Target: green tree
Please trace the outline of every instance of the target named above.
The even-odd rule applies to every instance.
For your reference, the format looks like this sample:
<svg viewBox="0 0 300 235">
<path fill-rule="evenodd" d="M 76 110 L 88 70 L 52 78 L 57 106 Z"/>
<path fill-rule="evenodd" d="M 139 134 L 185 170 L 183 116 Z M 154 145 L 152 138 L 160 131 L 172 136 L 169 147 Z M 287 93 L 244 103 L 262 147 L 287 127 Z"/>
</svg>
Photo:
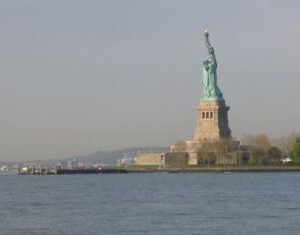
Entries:
<svg viewBox="0 0 300 235">
<path fill-rule="evenodd" d="M 266 151 L 262 148 L 257 147 L 257 148 L 254 149 L 251 153 L 249 159 L 249 163 L 255 165 L 259 165 L 263 163 L 265 159 L 266 153 Z"/>
<path fill-rule="evenodd" d="M 201 143 L 201 144 L 198 149 L 199 163 L 206 164 L 209 166 L 211 164 L 216 164 L 216 165 L 229 163 L 236 162 L 236 153 L 233 153 L 239 144 L 240 143 L 231 139 L 218 139 L 220 140 L 209 141 Z"/>
<path fill-rule="evenodd" d="M 267 162 L 270 164 L 278 163 L 282 156 L 282 154 L 279 148 L 275 146 L 272 146 L 268 149 L 267 154 Z"/>
<path fill-rule="evenodd" d="M 279 138 L 273 139 L 272 140 L 272 145 L 277 146 L 278 146 L 282 153 L 282 155 L 287 156 L 291 154 L 292 150 L 297 138 L 300 137 L 300 135 L 296 133 L 291 133 L 291 134 L 287 136 L 283 136 Z"/>
<path fill-rule="evenodd" d="M 208 167 L 214 162 L 215 158 L 214 152 L 215 152 L 214 148 L 214 144 L 211 142 L 203 142 L 198 148 L 198 156 L 200 157 L 200 161 L 203 165 L 206 164 L 207 164 Z"/>
<path fill-rule="evenodd" d="M 292 155 L 293 159 L 296 163 L 300 163 L 300 137 L 298 137 L 293 147 L 292 151 Z"/>
<path fill-rule="evenodd" d="M 216 156 L 216 162 L 215 162 L 217 165 L 221 164 L 225 164 L 232 163 L 236 162 L 236 153 L 232 153 L 236 150 L 239 143 L 238 141 L 235 141 L 231 139 L 220 139 L 213 142 L 214 149 Z"/>
</svg>

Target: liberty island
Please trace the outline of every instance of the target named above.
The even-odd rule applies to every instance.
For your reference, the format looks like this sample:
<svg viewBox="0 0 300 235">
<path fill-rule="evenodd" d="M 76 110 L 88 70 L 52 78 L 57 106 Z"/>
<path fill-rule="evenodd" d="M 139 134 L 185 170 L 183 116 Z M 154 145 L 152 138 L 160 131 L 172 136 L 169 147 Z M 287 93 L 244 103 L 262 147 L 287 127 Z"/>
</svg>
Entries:
<svg viewBox="0 0 300 235">
<path fill-rule="evenodd" d="M 170 153 L 166 153 L 162 155 L 158 154 L 142 154 L 137 157 L 136 165 L 142 165 L 171 164 L 183 160 L 183 162 L 189 165 L 198 165 L 201 161 L 199 153 L 203 145 L 217 141 L 224 140 L 231 140 L 231 131 L 228 124 L 228 115 L 229 107 L 225 105 L 225 100 L 221 91 L 217 83 L 217 62 L 214 49 L 209 40 L 209 34 L 206 29 L 204 32 L 205 41 L 205 45 L 207 49 L 207 56 L 203 62 L 202 77 L 203 98 L 201 99 L 197 109 L 198 114 L 196 128 L 193 139 L 190 141 L 186 141 L 180 146 L 176 145 L 170 146 Z M 236 163 L 237 159 L 235 155 L 235 159 L 231 158 L 230 163 Z M 237 147 L 240 143 L 234 143 Z"/>
</svg>

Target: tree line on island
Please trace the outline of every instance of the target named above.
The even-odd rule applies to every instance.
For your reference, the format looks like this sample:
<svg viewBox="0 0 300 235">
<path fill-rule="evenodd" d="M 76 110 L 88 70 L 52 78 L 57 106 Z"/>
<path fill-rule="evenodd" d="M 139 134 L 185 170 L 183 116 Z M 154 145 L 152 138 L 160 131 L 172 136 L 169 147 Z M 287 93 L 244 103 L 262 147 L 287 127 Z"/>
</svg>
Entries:
<svg viewBox="0 0 300 235">
<path fill-rule="evenodd" d="M 242 143 L 249 146 L 252 148 L 249 155 L 249 164 L 258 165 L 265 164 L 269 164 L 288 163 L 288 160 L 291 160 L 296 163 L 300 163 L 300 139 L 298 134 L 292 132 L 292 134 L 278 138 L 274 139 L 270 139 L 266 134 L 256 134 L 258 135 L 245 134 L 242 139 Z"/>
<path fill-rule="evenodd" d="M 198 149 L 198 164 L 210 166 L 211 165 L 234 164 L 261 165 L 291 164 L 300 164 L 300 134 L 293 133 L 289 135 L 274 139 L 269 138 L 266 134 L 245 134 L 241 140 L 241 143 L 233 139 L 222 139 L 213 141 L 202 142 Z M 184 141 L 178 141 L 175 145 L 178 152 L 186 152 L 186 146 Z"/>
</svg>

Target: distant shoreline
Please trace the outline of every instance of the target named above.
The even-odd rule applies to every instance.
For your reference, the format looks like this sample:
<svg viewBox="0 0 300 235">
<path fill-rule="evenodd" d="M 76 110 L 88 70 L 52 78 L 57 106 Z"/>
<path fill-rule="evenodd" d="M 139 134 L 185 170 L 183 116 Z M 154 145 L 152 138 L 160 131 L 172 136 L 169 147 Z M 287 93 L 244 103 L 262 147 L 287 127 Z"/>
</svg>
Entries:
<svg viewBox="0 0 300 235">
<path fill-rule="evenodd" d="M 84 174 L 99 174 L 132 173 L 188 173 L 248 173 L 255 172 L 259 173 L 278 172 L 300 172 L 300 166 L 296 165 L 297 166 L 242 166 L 238 167 L 232 166 L 217 167 L 219 166 L 201 167 L 190 167 L 188 166 L 180 168 L 173 167 L 165 168 L 158 168 L 158 166 L 136 166 L 121 167 L 97 168 L 89 168 L 67 169 L 56 169 L 29 167 L 25 171 L 19 168 L 18 173 L 20 175 L 49 175 Z"/>
<path fill-rule="evenodd" d="M 141 168 L 131 169 L 127 169 L 128 173 L 232 173 L 236 172 L 241 173 L 262 172 L 300 172 L 300 166 L 292 167 L 287 167 L 283 166 L 285 167 L 253 167 L 249 168 L 237 167 L 216 167 L 194 168 L 178 168 L 156 169 L 151 169 Z"/>
</svg>

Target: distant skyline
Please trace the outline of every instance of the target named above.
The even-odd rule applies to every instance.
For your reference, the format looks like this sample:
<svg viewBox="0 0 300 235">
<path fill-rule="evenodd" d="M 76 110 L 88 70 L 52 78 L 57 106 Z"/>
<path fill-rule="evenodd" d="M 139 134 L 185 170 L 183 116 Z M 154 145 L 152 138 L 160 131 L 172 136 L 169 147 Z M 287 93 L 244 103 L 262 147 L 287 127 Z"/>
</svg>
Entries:
<svg viewBox="0 0 300 235">
<path fill-rule="evenodd" d="M 1 45 L 0 94 L 0 160 L 58 159 L 90 153 L 136 146 L 168 146 L 179 140 L 192 139 L 196 124 L 196 108 L 202 95 L 201 77 L 202 65 L 206 52 L 203 33 L 205 29 L 209 30 L 211 43 L 214 47 L 218 63 L 218 83 L 230 108 L 229 115 L 229 125 L 235 138 L 241 138 L 244 133 L 265 133 L 271 137 L 278 137 L 299 131 L 300 110 L 298 104 L 300 97 L 300 68 L 299 64 L 300 46 L 300 1 L 257 0 L 251 1 L 205 1 L 153 0 L 149 1 L 131 0 L 123 1 L 109 0 L 105 1 L 87 0 L 43 0 L 2 0 L 0 4 Z"/>
</svg>

